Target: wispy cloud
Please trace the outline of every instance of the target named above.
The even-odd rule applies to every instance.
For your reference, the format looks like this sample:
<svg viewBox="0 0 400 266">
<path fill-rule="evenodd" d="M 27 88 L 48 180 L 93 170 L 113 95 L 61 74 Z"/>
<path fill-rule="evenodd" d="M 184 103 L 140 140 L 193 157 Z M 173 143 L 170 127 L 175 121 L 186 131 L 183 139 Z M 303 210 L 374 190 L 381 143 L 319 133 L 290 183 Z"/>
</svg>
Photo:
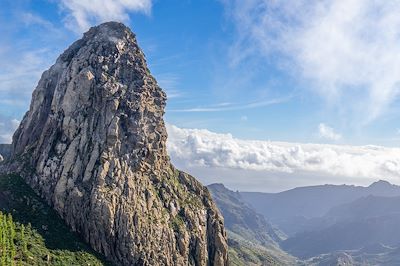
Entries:
<svg viewBox="0 0 400 266">
<path fill-rule="evenodd" d="M 61 37 L 61 38 L 66 35 L 66 34 L 63 29 L 61 29 L 57 27 L 51 22 L 36 14 L 28 11 L 19 11 L 18 14 L 18 23 L 22 23 L 25 27 L 33 27 L 37 30 L 39 27 L 41 31 L 46 31 L 48 37 L 51 33 L 51 38 L 53 39 L 57 37 Z"/>
<path fill-rule="evenodd" d="M 229 103 L 222 103 L 210 106 L 204 107 L 187 108 L 181 109 L 172 109 L 168 111 L 170 112 L 219 112 L 230 111 L 243 110 L 256 108 L 263 107 L 271 105 L 278 104 L 286 102 L 290 98 L 279 98 L 277 99 L 271 99 L 246 103 L 235 103 L 237 104 Z"/>
<path fill-rule="evenodd" d="M 258 57 L 263 56 L 269 62 L 274 61 L 285 70 L 289 71 L 332 104 L 362 124 L 369 123 L 386 112 L 392 103 L 398 99 L 400 88 L 400 17 L 400 5 L 398 1 L 348 0 L 333 0 L 319 1 L 315 0 L 283 1 L 249 0 L 222 0 L 226 7 L 227 12 L 237 26 L 238 38 L 232 50 L 234 64 L 251 57 Z"/>
<path fill-rule="evenodd" d="M 19 18 L 25 25 L 26 26 L 35 25 L 39 25 L 48 29 L 54 29 L 54 27 L 52 23 L 33 13 L 29 12 L 22 12 L 19 14 Z"/>
<path fill-rule="evenodd" d="M 177 98 L 182 96 L 184 94 L 178 88 L 180 85 L 180 78 L 178 75 L 171 73 L 162 73 L 156 75 L 158 84 L 166 91 L 169 100 L 170 99 Z"/>
<path fill-rule="evenodd" d="M 112 0 L 114 1 L 106 0 L 60 0 L 60 6 L 67 12 L 67 16 L 65 20 L 67 27 L 74 31 L 81 33 L 87 30 L 92 25 L 107 21 L 115 20 L 125 22 L 129 19 L 129 12 L 139 12 L 150 13 L 152 5 L 152 0 Z"/>
<path fill-rule="evenodd" d="M 327 140 L 334 141 L 340 140 L 342 138 L 341 134 L 337 133 L 333 128 L 323 123 L 320 123 L 318 127 L 318 133 L 319 137 Z"/>
<path fill-rule="evenodd" d="M 31 10 L 23 9 L 24 5 L 12 5 L 7 8 L 7 15 L 1 18 L 2 24 L 0 28 L 0 61 L 0 113 L 4 116 L 17 117 L 19 120 L 29 105 L 31 94 L 44 70 L 55 61 L 57 54 L 64 49 L 65 41 L 68 37 L 68 33 L 62 28 L 57 27 L 51 22 L 45 19 Z"/>
<path fill-rule="evenodd" d="M 15 107 L 18 106 L 27 106 L 29 102 L 31 94 L 39 77 L 49 63 L 47 60 L 49 51 L 45 49 L 40 49 L 38 50 L 24 51 L 20 53 L 12 52 L 12 61 L 9 52 L 0 53 L 0 58 L 2 62 L 0 62 L 0 92 L 2 96 L 1 104 Z"/>
</svg>

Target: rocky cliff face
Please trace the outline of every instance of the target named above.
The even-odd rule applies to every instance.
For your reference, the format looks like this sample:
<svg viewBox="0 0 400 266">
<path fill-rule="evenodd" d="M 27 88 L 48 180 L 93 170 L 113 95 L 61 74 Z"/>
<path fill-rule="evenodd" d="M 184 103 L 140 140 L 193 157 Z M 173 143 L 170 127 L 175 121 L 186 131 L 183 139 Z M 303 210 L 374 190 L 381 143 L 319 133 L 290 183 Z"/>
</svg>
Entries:
<svg viewBox="0 0 400 266">
<path fill-rule="evenodd" d="M 5 159 L 6 159 L 10 156 L 11 152 L 11 145 L 9 144 L 0 144 L 0 162 L 1 162 Z"/>
<path fill-rule="evenodd" d="M 11 156 L 14 162 L 10 168 L 23 176 L 29 185 L 52 205 L 73 230 L 79 232 L 92 247 L 119 265 L 227 265 L 227 243 L 222 219 L 213 202 L 207 189 L 191 176 L 175 169 L 171 164 L 166 151 L 166 141 L 167 135 L 163 119 L 166 96 L 148 70 L 143 53 L 138 46 L 133 33 L 121 23 L 110 22 L 90 29 L 83 38 L 71 45 L 43 75 L 33 94 L 30 108 L 13 137 L 13 150 Z"/>
</svg>

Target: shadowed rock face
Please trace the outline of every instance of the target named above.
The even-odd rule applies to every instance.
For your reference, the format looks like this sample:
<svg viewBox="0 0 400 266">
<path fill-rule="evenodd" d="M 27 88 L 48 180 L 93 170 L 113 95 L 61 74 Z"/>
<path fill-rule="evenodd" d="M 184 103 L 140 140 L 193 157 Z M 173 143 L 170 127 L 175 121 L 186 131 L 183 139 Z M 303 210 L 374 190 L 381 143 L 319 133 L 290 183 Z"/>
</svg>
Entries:
<svg viewBox="0 0 400 266">
<path fill-rule="evenodd" d="M 171 164 L 166 151 L 166 141 L 167 135 L 163 119 L 166 96 L 148 70 L 144 56 L 137 44 L 134 34 L 121 23 L 109 22 L 90 29 L 83 38 L 71 45 L 43 75 L 33 94 L 31 105 L 14 136 L 12 156 L 14 162 L 10 169 L 21 174 L 30 185 L 55 208 L 72 229 L 80 233 L 93 248 L 119 265 L 227 265 L 227 243 L 222 218 L 211 199 L 209 192 L 194 178 L 175 169 Z"/>
<path fill-rule="evenodd" d="M 11 145 L 9 144 L 0 144 L 0 162 L 1 162 L 5 159 L 6 159 L 10 156 L 11 152 Z"/>
</svg>

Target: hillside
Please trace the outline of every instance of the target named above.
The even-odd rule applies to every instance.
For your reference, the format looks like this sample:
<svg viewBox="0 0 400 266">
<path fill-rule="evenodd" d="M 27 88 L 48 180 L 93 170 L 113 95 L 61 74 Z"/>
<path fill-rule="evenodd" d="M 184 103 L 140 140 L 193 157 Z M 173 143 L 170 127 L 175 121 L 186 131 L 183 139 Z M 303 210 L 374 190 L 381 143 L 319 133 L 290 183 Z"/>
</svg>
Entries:
<svg viewBox="0 0 400 266">
<path fill-rule="evenodd" d="M 274 244 L 281 242 L 284 237 L 281 232 L 273 227 L 270 223 L 267 222 L 263 216 L 255 211 L 246 203 L 242 199 L 239 193 L 231 191 L 221 184 L 210 184 L 208 187 L 216 203 L 224 218 L 225 225 L 227 229 L 250 240 L 253 242 L 263 245 Z"/>
<path fill-rule="evenodd" d="M 245 240 L 241 238 L 236 238 L 232 232 L 228 231 L 229 258 L 229 262 L 231 266 L 244 266 L 242 265 L 251 266 L 261 265 L 270 266 L 282 266 L 294 264 L 292 259 L 278 258 L 271 253 L 275 252 L 269 248 L 264 247 Z"/>
<path fill-rule="evenodd" d="M 377 251 L 370 250 L 366 253 L 363 249 L 359 250 L 339 251 L 321 255 L 312 258 L 305 261 L 305 265 L 310 266 L 325 266 L 338 265 L 361 266 L 369 266 L 371 265 L 388 266 L 400 265 L 400 251 L 398 248 L 394 248 L 386 247 L 381 244 Z"/>
<path fill-rule="evenodd" d="M 239 192 L 242 198 L 254 208 L 258 212 L 262 214 L 273 224 L 277 226 L 285 233 L 290 236 L 302 231 L 306 230 L 310 223 L 310 219 L 321 217 L 327 213 L 330 209 L 339 205 L 345 204 L 366 196 L 370 195 L 391 197 L 400 196 L 400 187 L 381 180 L 372 184 L 367 187 L 348 185 L 329 185 L 301 187 L 278 193 Z"/>
<path fill-rule="evenodd" d="M 309 231 L 297 234 L 281 243 L 285 250 L 296 256 L 307 258 L 325 253 L 329 253 L 341 250 L 363 250 L 367 253 L 371 253 L 370 248 L 382 245 L 394 247 L 399 247 L 400 231 L 397 226 L 400 224 L 400 197 L 386 197 L 368 196 L 355 200 L 354 202 L 334 207 L 324 216 L 313 221 L 313 225 L 309 227 Z"/>
<path fill-rule="evenodd" d="M 240 194 L 227 189 L 223 184 L 213 184 L 208 186 L 212 196 L 223 216 L 228 236 L 230 263 L 233 265 L 289 265 L 295 263 L 295 258 L 286 253 L 279 248 L 279 244 L 285 237 L 280 231 L 275 228 L 260 214 L 255 211 L 246 203 L 242 200 Z"/>
<path fill-rule="evenodd" d="M 354 220 L 362 218 L 376 217 L 388 215 L 393 214 L 400 214 L 400 197 L 389 197 L 377 196 L 369 195 L 369 196 L 360 198 L 350 203 L 345 204 L 334 207 L 329 211 L 327 213 L 324 217 L 332 221 L 337 221 Z"/>
<path fill-rule="evenodd" d="M 11 175 L 0 175 L 0 210 L 3 214 L 0 218 L 0 224 L 3 223 L 2 230 L 1 246 L 9 246 L 14 245 L 15 250 L 13 255 L 4 249 L 0 250 L 1 258 L 11 259 L 12 256 L 15 261 L 24 265 L 42 265 L 46 264 L 55 265 L 112 265 L 105 261 L 103 257 L 96 253 L 78 237 L 75 233 L 71 232 L 59 216 L 44 202 L 36 195 L 33 191 L 19 176 Z M 11 225 L 15 233 L 9 233 L 3 228 L 8 228 L 9 232 L 11 231 Z M 10 265 L 9 262 L 3 265 Z M 8 217 L 12 217 L 12 222 Z M 7 226 L 3 225 L 6 221 Z"/>
</svg>

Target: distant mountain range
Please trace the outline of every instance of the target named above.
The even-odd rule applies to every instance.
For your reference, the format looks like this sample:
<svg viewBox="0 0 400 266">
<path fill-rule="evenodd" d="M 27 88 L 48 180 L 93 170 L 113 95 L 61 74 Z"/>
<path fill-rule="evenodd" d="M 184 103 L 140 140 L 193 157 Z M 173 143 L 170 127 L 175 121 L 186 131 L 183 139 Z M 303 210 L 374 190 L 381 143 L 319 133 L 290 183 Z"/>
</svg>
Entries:
<svg viewBox="0 0 400 266">
<path fill-rule="evenodd" d="M 256 247 L 262 247 L 266 253 L 285 265 L 400 265 L 400 232 L 399 228 L 400 220 L 400 186 L 393 185 L 386 181 L 380 180 L 367 187 L 346 185 L 330 185 L 302 187 L 278 193 L 236 192 L 231 191 L 220 184 L 215 184 L 208 186 L 217 205 L 223 214 L 231 243 L 239 239 L 238 246 L 251 243 Z M 286 264 L 276 254 L 286 254 L 282 249 L 291 255 L 300 258 L 296 260 L 287 254 L 282 258 L 286 259 Z M 289 258 L 291 264 L 287 264 Z"/>
<path fill-rule="evenodd" d="M 333 252 L 339 250 L 356 250 L 375 245 L 381 244 L 395 247 L 400 245 L 400 232 L 399 228 L 400 220 L 400 197 L 379 197 L 370 195 L 366 197 L 358 199 L 351 203 L 335 207 L 324 216 L 313 221 L 314 229 L 309 225 L 310 230 L 296 235 L 288 239 L 282 243 L 282 247 L 292 254 L 301 258 L 309 258 L 320 254 Z"/>
<path fill-rule="evenodd" d="M 400 196 L 400 186 L 393 185 L 386 181 L 380 180 L 367 187 L 348 185 L 328 185 L 301 187 L 278 193 L 240 192 L 241 197 L 248 203 L 258 212 L 264 215 L 269 221 L 275 225 L 289 236 L 292 236 L 307 229 L 310 219 L 321 217 L 335 207 L 340 205 L 345 204 L 369 195 L 391 197 Z"/>
</svg>

